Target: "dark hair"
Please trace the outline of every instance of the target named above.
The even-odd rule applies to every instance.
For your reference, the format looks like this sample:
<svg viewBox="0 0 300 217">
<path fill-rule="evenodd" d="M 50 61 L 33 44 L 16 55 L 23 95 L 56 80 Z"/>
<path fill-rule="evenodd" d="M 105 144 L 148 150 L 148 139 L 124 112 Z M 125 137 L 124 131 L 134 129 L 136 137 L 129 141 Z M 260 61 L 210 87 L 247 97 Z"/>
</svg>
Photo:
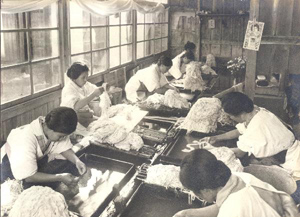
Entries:
<svg viewBox="0 0 300 217">
<path fill-rule="evenodd" d="M 77 122 L 78 121 L 76 112 L 71 108 L 67 107 L 59 107 L 52 110 L 46 115 L 45 120 L 47 127 L 55 132 L 58 132 L 66 134 L 70 134 L 74 132 L 76 130 Z"/>
<path fill-rule="evenodd" d="M 67 71 L 67 76 L 72 79 L 76 79 L 83 73 L 89 71 L 89 70 L 88 66 L 84 63 L 80 62 L 74 62 L 69 68 Z"/>
<path fill-rule="evenodd" d="M 259 31 L 260 26 L 258 25 L 260 24 L 255 24 L 251 26 L 251 31 L 253 31 L 254 27 L 257 27 Z"/>
<path fill-rule="evenodd" d="M 200 190 L 207 189 L 214 189 L 225 186 L 231 175 L 231 171 L 223 162 L 218 160 L 213 154 L 208 151 L 204 149 L 197 149 L 188 154 L 182 161 L 180 168 L 180 180 L 183 186 L 191 190 L 196 193 L 199 193 Z"/>
<path fill-rule="evenodd" d="M 243 113 L 243 112 L 248 113 L 252 112 L 254 108 L 254 105 L 252 100 L 246 95 L 240 92 L 231 92 L 227 94 L 222 98 L 222 107 L 225 112 L 231 115 L 237 116 Z"/>
<path fill-rule="evenodd" d="M 196 45 L 192 42 L 188 41 L 184 46 L 184 49 L 187 50 L 192 50 L 196 48 Z"/>
<path fill-rule="evenodd" d="M 182 57 L 185 57 L 190 60 L 193 61 L 195 60 L 195 56 L 193 52 L 189 51 L 185 53 Z"/>
<path fill-rule="evenodd" d="M 171 58 L 163 56 L 161 56 L 158 60 L 157 64 L 158 66 L 163 65 L 167 67 L 171 67 L 173 64 Z"/>
</svg>

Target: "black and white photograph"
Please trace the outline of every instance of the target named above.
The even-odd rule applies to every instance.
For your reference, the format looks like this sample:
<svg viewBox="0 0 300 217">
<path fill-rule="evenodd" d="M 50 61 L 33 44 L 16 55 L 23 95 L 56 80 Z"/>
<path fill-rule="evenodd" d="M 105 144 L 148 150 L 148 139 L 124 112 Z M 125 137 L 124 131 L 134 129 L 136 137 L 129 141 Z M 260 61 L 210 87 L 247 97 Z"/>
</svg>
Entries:
<svg viewBox="0 0 300 217">
<path fill-rule="evenodd" d="M 0 0 L 0 47 L 1 51 L 0 88 L 0 202 L 1 208 L 0 217 L 300 217 L 300 0 Z"/>
</svg>

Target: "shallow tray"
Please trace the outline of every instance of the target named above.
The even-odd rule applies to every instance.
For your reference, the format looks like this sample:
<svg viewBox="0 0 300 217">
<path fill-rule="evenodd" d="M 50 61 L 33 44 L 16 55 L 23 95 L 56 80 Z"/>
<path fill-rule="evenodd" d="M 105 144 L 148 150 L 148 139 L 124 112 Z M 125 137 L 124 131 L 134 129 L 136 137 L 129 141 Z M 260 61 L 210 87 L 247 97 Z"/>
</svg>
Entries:
<svg viewBox="0 0 300 217">
<path fill-rule="evenodd" d="M 210 136 L 221 134 L 229 131 L 235 129 L 234 127 L 230 126 L 218 126 L 217 132 L 213 133 L 207 133 L 193 132 L 189 134 L 186 134 L 186 130 L 181 129 L 178 138 L 167 146 L 160 157 L 160 161 L 172 162 L 172 164 L 180 164 L 180 162 L 188 153 L 197 148 L 200 148 L 196 145 L 192 145 L 193 141 L 198 140 L 205 137 Z M 224 141 L 216 143 L 215 146 L 223 146 L 232 147 L 236 144 L 236 140 L 226 140 L 228 141 Z"/>
<path fill-rule="evenodd" d="M 91 141 L 91 145 L 87 147 L 87 153 L 92 153 L 132 163 L 136 165 L 140 165 L 143 163 L 150 161 L 153 156 L 159 151 L 161 151 L 159 148 L 174 138 L 175 132 L 173 132 L 174 123 L 167 122 L 155 120 L 148 120 L 147 117 L 144 121 L 144 118 L 133 131 L 137 133 L 141 136 L 143 140 L 145 145 L 138 151 L 132 150 L 128 151 L 120 149 L 106 143 L 100 143 L 95 141 Z M 157 138 L 150 138 L 157 133 Z"/>
<path fill-rule="evenodd" d="M 172 189 L 167 189 L 161 186 L 151 185 L 146 183 L 142 183 L 137 189 L 133 195 L 124 211 L 121 213 L 120 217 L 171 217 L 180 210 L 192 208 L 199 208 L 205 206 L 202 202 L 196 199 L 191 203 L 193 204 L 188 204 L 188 194 L 183 193 L 179 191 Z"/>
<path fill-rule="evenodd" d="M 80 158 L 89 168 L 93 168 L 101 171 L 102 173 L 101 179 L 97 183 L 97 187 L 89 194 L 87 198 L 83 199 L 80 194 L 75 195 L 75 196 L 67 201 L 68 206 L 70 210 L 80 214 L 80 216 L 87 217 L 98 217 L 113 199 L 117 196 L 119 192 L 128 181 L 132 178 L 135 173 L 135 169 L 133 164 L 101 156 L 90 154 L 83 153 Z M 62 172 L 72 172 L 76 173 L 77 169 L 73 164 L 65 168 Z"/>
</svg>

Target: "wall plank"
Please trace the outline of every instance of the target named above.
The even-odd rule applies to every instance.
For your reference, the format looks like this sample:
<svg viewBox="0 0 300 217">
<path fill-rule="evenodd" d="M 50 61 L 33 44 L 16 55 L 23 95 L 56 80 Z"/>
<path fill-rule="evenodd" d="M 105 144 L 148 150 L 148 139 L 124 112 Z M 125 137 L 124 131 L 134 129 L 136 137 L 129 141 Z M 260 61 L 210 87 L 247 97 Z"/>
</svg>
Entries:
<svg viewBox="0 0 300 217">
<path fill-rule="evenodd" d="M 289 73 L 292 74 L 300 74 L 300 69 L 299 65 L 300 61 L 300 46 L 294 46 L 290 48 L 289 63 Z"/>
<path fill-rule="evenodd" d="M 226 14 L 233 14 L 234 12 L 234 1 L 230 0 L 223 0 L 223 13 Z"/>
<path fill-rule="evenodd" d="M 294 0 L 286 0 L 284 1 L 279 1 L 278 14 L 277 24 L 276 29 L 276 35 L 282 36 L 280 35 L 287 36 L 291 36 L 292 21 L 293 17 L 293 12 Z"/>
<path fill-rule="evenodd" d="M 295 0 L 294 2 L 293 13 L 292 26 L 291 31 L 291 35 L 294 36 L 300 36 L 300 2 L 299 0 Z"/>
<path fill-rule="evenodd" d="M 221 45 L 211 45 L 211 52 L 214 56 L 218 57 L 221 56 Z"/>
<path fill-rule="evenodd" d="M 221 22 L 222 22 L 222 40 L 227 41 L 231 41 L 232 39 L 233 30 L 232 19 L 231 17 L 227 17 L 227 18 L 224 17 Z"/>
<path fill-rule="evenodd" d="M 228 45 L 221 45 L 221 52 L 220 56 L 226 58 L 231 57 L 232 55 L 232 46 Z"/>
</svg>

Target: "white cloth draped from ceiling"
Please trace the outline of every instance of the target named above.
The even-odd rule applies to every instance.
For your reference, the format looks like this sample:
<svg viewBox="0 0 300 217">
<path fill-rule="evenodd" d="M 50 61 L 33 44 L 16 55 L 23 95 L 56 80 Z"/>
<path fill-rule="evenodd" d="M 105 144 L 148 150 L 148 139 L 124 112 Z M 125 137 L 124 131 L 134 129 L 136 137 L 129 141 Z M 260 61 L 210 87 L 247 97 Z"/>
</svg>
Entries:
<svg viewBox="0 0 300 217">
<path fill-rule="evenodd" d="M 27 12 L 35 10 L 41 9 L 58 1 L 59 0 L 2 0 L 1 5 L 1 13 L 18 13 Z"/>
<path fill-rule="evenodd" d="M 127 11 L 134 9 L 141 13 L 146 14 L 144 13 L 164 12 L 165 10 L 164 6 L 161 4 L 159 4 L 151 2 L 136 0 L 110 0 L 106 1 L 90 0 L 74 0 L 81 8 L 88 12 L 97 16 L 98 15 L 107 16 L 115 14 L 120 12 Z"/>
<path fill-rule="evenodd" d="M 127 11 L 134 9 L 141 13 L 145 13 L 164 12 L 165 10 L 164 6 L 161 4 L 151 2 L 136 0 L 109 0 L 105 1 L 91 0 L 74 0 L 82 9 L 97 16 L 101 15 L 106 16 L 112 15 L 120 12 Z M 31 11 L 41 9 L 59 0 L 2 0 L 1 5 L 1 13 L 19 13 Z"/>
</svg>

